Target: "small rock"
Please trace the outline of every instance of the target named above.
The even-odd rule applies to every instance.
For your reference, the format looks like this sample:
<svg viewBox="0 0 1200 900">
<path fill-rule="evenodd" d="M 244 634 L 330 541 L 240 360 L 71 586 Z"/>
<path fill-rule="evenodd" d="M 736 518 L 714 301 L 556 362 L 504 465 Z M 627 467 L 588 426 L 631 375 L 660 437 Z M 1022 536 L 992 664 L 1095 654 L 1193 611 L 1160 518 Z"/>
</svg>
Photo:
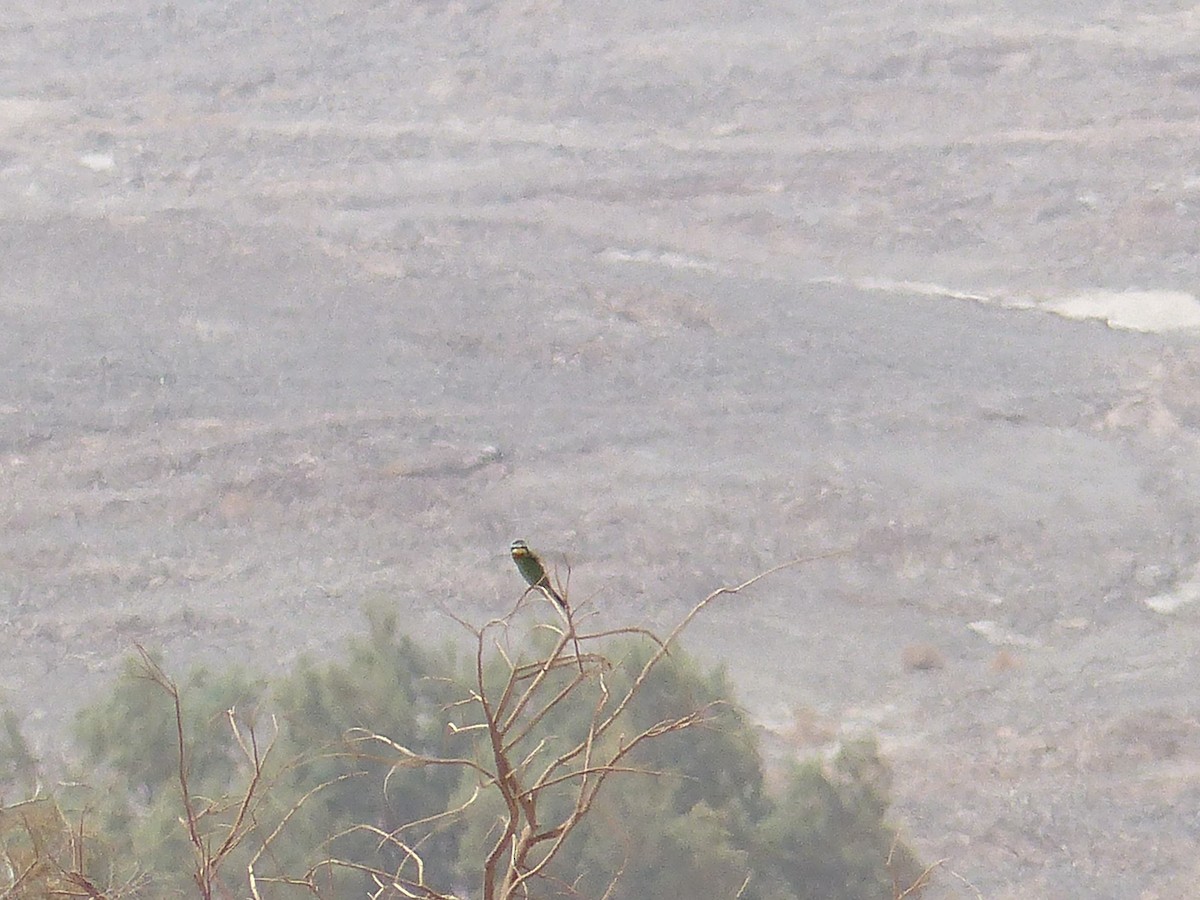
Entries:
<svg viewBox="0 0 1200 900">
<path fill-rule="evenodd" d="M 79 163 L 84 167 L 94 172 L 105 172 L 113 170 L 116 164 L 114 158 L 111 154 L 103 153 L 88 153 L 83 155 L 79 159 Z"/>
<path fill-rule="evenodd" d="M 969 623 L 967 627 L 995 646 L 1038 647 L 1040 642 L 1032 638 L 1020 634 L 999 624 L 993 620 L 981 620 Z"/>
<path fill-rule="evenodd" d="M 945 660 L 939 649 L 931 643 L 916 643 L 904 647 L 901 653 L 901 661 L 904 668 L 911 671 L 930 671 L 943 669 L 945 665 Z"/>
<path fill-rule="evenodd" d="M 1007 650 L 1000 650 L 992 658 L 989 668 L 993 673 L 1002 673 L 1012 671 L 1020 667 L 1022 663 L 1019 657 L 1013 653 Z"/>
</svg>

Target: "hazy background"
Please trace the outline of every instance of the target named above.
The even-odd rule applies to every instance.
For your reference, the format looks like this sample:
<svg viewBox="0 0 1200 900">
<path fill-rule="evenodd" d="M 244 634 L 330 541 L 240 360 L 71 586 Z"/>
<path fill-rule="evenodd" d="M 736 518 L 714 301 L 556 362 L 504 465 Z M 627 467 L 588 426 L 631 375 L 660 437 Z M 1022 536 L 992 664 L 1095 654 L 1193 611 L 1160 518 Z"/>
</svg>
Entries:
<svg viewBox="0 0 1200 900">
<path fill-rule="evenodd" d="M 1200 6 L 991 3 L 115 2 L 9 0 L 0 11 L 0 641 L 0 686 L 49 753 L 75 705 L 104 691 L 135 640 L 163 648 L 176 671 L 197 659 L 286 667 L 303 652 L 335 652 L 368 598 L 394 600 L 417 635 L 449 634 L 448 611 L 480 620 L 513 602 L 522 587 L 506 555 L 515 536 L 572 563 L 572 600 L 611 618 L 665 628 L 708 591 L 795 556 L 846 547 L 848 554 L 781 573 L 698 622 L 689 646 L 729 668 L 773 755 L 820 752 L 843 734 L 876 731 L 896 772 L 896 822 L 926 860 L 947 859 L 937 897 L 1189 898 L 1200 875 L 1200 699 L 1197 694 L 1200 307 L 1195 300 L 1200 192 Z"/>
</svg>

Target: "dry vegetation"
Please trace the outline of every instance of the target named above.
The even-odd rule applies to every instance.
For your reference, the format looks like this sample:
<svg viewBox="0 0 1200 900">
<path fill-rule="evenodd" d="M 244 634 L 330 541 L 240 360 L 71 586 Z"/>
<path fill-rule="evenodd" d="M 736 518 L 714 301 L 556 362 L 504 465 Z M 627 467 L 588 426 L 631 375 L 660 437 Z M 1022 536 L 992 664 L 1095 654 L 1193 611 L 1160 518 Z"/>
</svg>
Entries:
<svg viewBox="0 0 1200 900">
<path fill-rule="evenodd" d="M 174 856 L 191 874 L 168 890 L 152 870 L 152 861 L 122 859 L 110 819 L 60 797 L 45 796 L 5 807 L 0 815 L 3 898 L 193 896 L 209 900 L 250 895 L 255 900 L 290 896 L 508 900 L 549 896 L 615 898 L 641 895 L 639 848 L 626 847 L 604 872 L 594 865 L 594 834 L 608 831 L 609 844 L 674 826 L 660 811 L 643 822 L 613 821 L 630 799 L 666 788 L 665 797 L 693 818 L 680 861 L 651 859 L 653 867 L 687 869 L 666 875 L 728 897 L 798 897 L 754 873 L 784 836 L 763 837 L 760 850 L 731 849 L 710 836 L 737 831 L 742 813 L 723 809 L 721 784 L 750 771 L 745 762 L 721 749 L 713 760 L 680 758 L 681 748 L 742 737 L 729 732 L 741 715 L 718 693 L 702 696 L 679 670 L 679 636 L 689 623 L 720 597 L 739 594 L 769 573 L 714 591 L 694 606 L 664 638 L 638 627 L 588 630 L 587 604 L 560 610 L 535 591 L 527 592 L 507 614 L 478 627 L 465 622 L 474 650 L 460 675 L 440 677 L 442 746 L 434 752 L 426 739 L 360 726 L 345 729 L 337 746 L 290 758 L 280 718 L 230 706 L 215 716 L 226 739 L 215 757 L 200 743 L 187 708 L 188 692 L 141 646 L 129 672 L 136 690 L 151 688 L 134 709 L 156 694 L 167 706 L 159 731 L 168 738 L 171 819 L 163 820 L 184 852 Z M 318 798 L 367 775 L 373 765 L 382 776 L 375 785 L 385 799 L 402 779 L 452 770 L 456 789 L 433 812 L 392 822 L 377 813 L 325 835 L 302 869 L 293 869 L 292 830 Z M 812 797 L 798 792 L 815 769 L 791 780 L 779 834 L 795 831 L 794 815 L 821 817 L 813 798 L 828 790 L 856 797 L 881 815 L 877 790 L 888 778 L 874 751 L 855 748 L 847 765 L 809 784 Z M 889 846 L 875 842 L 875 867 L 890 874 L 890 897 L 916 897 L 930 879 L 892 833 Z M 769 818 L 757 775 L 731 789 L 766 822 Z M 297 785 L 288 780 L 305 765 L 332 759 L 350 766 Z M 367 856 L 335 852 L 347 838 L 365 838 L 374 851 Z M 457 868 L 437 858 L 450 834 L 461 851 Z M 211 793 L 214 758 L 227 792 Z M 553 608 L 561 621 L 544 621 Z M 716 816 L 718 832 L 705 831 Z M 844 887 L 856 892 L 848 873 Z"/>
</svg>

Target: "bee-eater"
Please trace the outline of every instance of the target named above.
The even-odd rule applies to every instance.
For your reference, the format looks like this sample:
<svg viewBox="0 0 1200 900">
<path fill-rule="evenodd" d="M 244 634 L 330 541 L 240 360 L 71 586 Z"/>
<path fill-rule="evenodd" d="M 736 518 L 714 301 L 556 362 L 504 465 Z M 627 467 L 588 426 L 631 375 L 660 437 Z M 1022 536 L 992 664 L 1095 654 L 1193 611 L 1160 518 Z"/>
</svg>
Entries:
<svg viewBox="0 0 1200 900">
<path fill-rule="evenodd" d="M 568 609 L 564 599 L 552 585 L 542 560 L 532 551 L 524 540 L 514 540 L 511 546 L 511 555 L 521 575 L 530 587 L 537 589 L 560 606 L 564 610 Z"/>
</svg>

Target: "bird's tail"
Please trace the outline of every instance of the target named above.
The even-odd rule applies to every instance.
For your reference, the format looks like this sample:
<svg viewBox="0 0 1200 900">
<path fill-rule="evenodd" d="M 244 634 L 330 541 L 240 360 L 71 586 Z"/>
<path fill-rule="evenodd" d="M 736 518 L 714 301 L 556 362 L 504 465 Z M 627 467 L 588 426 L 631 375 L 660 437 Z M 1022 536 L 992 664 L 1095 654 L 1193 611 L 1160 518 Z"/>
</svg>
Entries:
<svg viewBox="0 0 1200 900">
<path fill-rule="evenodd" d="M 544 579 L 538 586 L 547 597 L 553 601 L 562 609 L 566 611 L 568 607 L 566 601 L 554 587 L 550 584 L 548 579 Z"/>
</svg>

